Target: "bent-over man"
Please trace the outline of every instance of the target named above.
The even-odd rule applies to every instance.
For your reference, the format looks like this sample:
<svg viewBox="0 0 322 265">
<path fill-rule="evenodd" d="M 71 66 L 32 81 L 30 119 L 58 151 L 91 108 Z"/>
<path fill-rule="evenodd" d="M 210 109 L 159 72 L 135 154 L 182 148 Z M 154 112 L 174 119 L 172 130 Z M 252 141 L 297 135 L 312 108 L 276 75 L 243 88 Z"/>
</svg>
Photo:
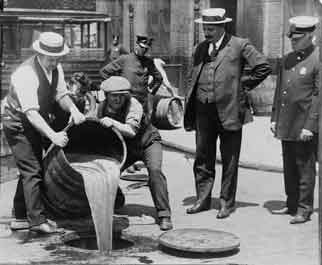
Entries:
<svg viewBox="0 0 322 265">
<path fill-rule="evenodd" d="M 62 36 L 53 32 L 45 32 L 40 34 L 40 38 L 33 43 L 33 48 L 37 54 L 28 59 L 18 67 L 11 77 L 11 83 L 4 107 L 6 117 L 3 121 L 4 132 L 14 157 L 20 175 L 14 200 L 14 214 L 18 221 L 27 218 L 31 230 L 40 233 L 52 233 L 57 232 L 57 226 L 46 218 L 46 211 L 43 203 L 41 194 L 43 174 L 42 160 L 43 156 L 45 138 L 56 145 L 63 147 L 68 143 L 68 137 L 65 131 L 54 131 L 50 126 L 50 122 L 55 102 L 58 102 L 63 109 L 70 112 L 72 121 L 76 124 L 82 123 L 85 119 L 84 115 L 80 112 L 69 97 L 64 78 L 64 73 L 60 62 L 60 58 L 68 53 L 69 49 L 65 43 Z M 15 222 L 11 227 L 15 230 Z"/>
</svg>

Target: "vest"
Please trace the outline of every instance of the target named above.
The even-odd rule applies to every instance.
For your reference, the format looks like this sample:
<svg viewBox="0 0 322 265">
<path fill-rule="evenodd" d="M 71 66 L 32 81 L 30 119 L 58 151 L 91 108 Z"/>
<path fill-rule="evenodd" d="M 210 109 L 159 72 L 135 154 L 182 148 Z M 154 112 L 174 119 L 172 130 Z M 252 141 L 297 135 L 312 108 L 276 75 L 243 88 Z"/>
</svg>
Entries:
<svg viewBox="0 0 322 265">
<path fill-rule="evenodd" d="M 144 113 L 140 124 L 140 128 L 135 137 L 131 138 L 124 138 L 124 139 L 129 150 L 135 150 L 145 148 L 152 144 L 152 143 L 157 141 L 161 141 L 161 137 L 158 131 L 146 118 L 146 114 Z M 116 113 L 112 113 L 107 110 L 107 103 L 105 99 L 104 101 L 100 103 L 98 107 L 97 116 L 99 119 L 107 116 L 116 120 L 122 123 L 124 123 L 128 112 L 130 101 L 127 102 L 122 109 L 121 109 Z"/>
<path fill-rule="evenodd" d="M 44 118 L 46 122 L 49 122 L 49 116 L 53 111 L 57 90 L 58 76 L 58 72 L 57 68 L 53 71 L 52 76 L 52 83 L 50 84 L 43 70 L 35 56 L 33 56 L 19 66 L 30 65 L 35 72 L 38 78 L 39 82 L 39 86 L 37 91 L 37 95 L 39 104 L 39 108 L 38 113 Z M 20 122 L 27 119 L 26 118 L 25 114 L 18 110 L 20 106 L 19 100 L 17 96 L 12 85 L 10 85 L 9 91 L 7 97 L 7 105 L 5 108 L 5 114 L 9 116 L 12 120 Z M 28 87 L 25 88 L 28 89 Z"/>
<path fill-rule="evenodd" d="M 213 79 L 214 81 L 214 62 L 212 61 L 204 64 L 199 77 L 196 92 L 196 99 L 201 102 L 204 103 L 211 103 L 215 102 L 215 89 Z"/>
</svg>

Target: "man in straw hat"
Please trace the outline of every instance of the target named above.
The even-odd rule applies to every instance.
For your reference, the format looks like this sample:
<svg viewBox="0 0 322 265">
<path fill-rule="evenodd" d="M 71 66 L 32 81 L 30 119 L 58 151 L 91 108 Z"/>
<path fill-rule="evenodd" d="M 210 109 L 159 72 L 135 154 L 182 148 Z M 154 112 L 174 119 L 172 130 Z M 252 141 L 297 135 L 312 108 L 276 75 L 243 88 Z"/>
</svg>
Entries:
<svg viewBox="0 0 322 265">
<path fill-rule="evenodd" d="M 58 102 L 60 106 L 71 114 L 71 120 L 77 125 L 85 120 L 84 116 L 73 103 L 71 99 L 68 95 L 62 67 L 60 63 L 60 58 L 68 53 L 69 49 L 65 43 L 62 36 L 53 32 L 45 32 L 40 34 L 39 39 L 34 42 L 32 47 L 36 51 L 36 55 L 28 59 L 19 66 L 14 72 L 11 77 L 11 83 L 4 107 L 5 111 L 5 119 L 3 120 L 4 132 L 10 146 L 20 174 L 18 182 L 17 189 L 14 199 L 14 214 L 18 221 L 27 218 L 27 228 L 35 232 L 47 234 L 57 232 L 57 226 L 46 218 L 45 209 L 41 196 L 41 188 L 43 176 L 42 167 L 42 158 L 44 146 L 44 140 L 49 140 L 56 145 L 63 147 L 68 143 L 68 137 L 65 131 L 56 132 L 50 126 L 50 116 L 52 113 L 55 102 Z M 19 228 L 18 222 L 12 222 L 12 229 Z"/>
<path fill-rule="evenodd" d="M 105 126 L 112 126 L 119 130 L 125 139 L 128 152 L 126 160 L 122 170 L 137 161 L 142 160 L 147 168 L 149 176 L 148 184 L 157 213 L 159 226 L 161 230 L 168 230 L 172 229 L 171 215 L 166 178 L 161 170 L 162 164 L 162 153 L 161 138 L 157 129 L 149 122 L 144 118 L 145 114 L 142 105 L 130 94 L 131 88 L 131 84 L 126 78 L 118 76 L 113 76 L 102 82 L 101 87 L 105 94 L 105 100 L 98 106 L 98 117 Z"/>
<path fill-rule="evenodd" d="M 193 57 L 193 66 L 191 75 L 190 84 L 185 103 L 184 126 L 187 131 L 196 130 L 196 156 L 193 169 L 194 170 L 197 198 L 192 207 L 187 209 L 187 214 L 194 214 L 211 208 L 211 195 L 215 177 L 216 145 L 219 136 L 222 162 L 222 177 L 220 197 L 220 209 L 216 218 L 227 218 L 234 209 L 237 185 L 238 166 L 242 135 L 242 126 L 251 120 L 249 105 L 247 99 L 247 92 L 254 88 L 270 74 L 271 68 L 264 56 L 258 52 L 252 44 L 247 40 L 230 35 L 225 29 L 225 24 L 233 20 L 225 16 L 225 9 L 219 8 L 202 9 L 202 17 L 194 21 L 202 24 L 204 33 L 206 39 L 196 46 Z M 247 75 L 241 76 L 246 62 L 251 69 Z"/>
<path fill-rule="evenodd" d="M 319 91 L 321 88 L 319 72 L 320 65 L 319 58 L 319 52 L 312 42 L 314 35 L 314 31 L 318 22 L 318 18 L 307 16 L 290 17 L 290 28 L 288 35 L 292 45 L 293 51 L 284 56 L 279 77 L 280 81 L 276 90 L 273 106 L 271 120 L 271 128 L 276 138 L 280 139 L 282 144 L 283 163 L 284 171 L 284 181 L 286 196 L 286 207 L 281 209 L 272 211 L 273 214 L 288 214 L 295 215 L 289 223 L 294 224 L 303 223 L 309 220 L 313 210 L 313 203 L 316 172 L 315 164 L 317 157 L 317 143 L 319 103 Z"/>
</svg>

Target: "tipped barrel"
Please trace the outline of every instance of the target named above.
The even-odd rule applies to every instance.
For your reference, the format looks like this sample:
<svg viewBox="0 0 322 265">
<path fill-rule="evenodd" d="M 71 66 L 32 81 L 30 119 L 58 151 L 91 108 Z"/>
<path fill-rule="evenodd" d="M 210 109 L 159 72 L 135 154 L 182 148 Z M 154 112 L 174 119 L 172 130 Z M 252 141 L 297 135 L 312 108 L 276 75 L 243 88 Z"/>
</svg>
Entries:
<svg viewBox="0 0 322 265">
<path fill-rule="evenodd" d="M 85 122 L 79 125 L 73 125 L 66 130 L 69 138 L 68 145 L 63 149 L 56 146 L 47 153 L 44 159 L 44 201 L 48 211 L 49 215 L 55 218 L 70 219 L 74 218 L 87 217 L 91 215 L 91 211 L 85 191 L 83 178 L 80 172 L 76 171 L 70 164 L 68 158 L 68 154 L 72 154 L 97 155 L 111 159 L 116 161 L 121 167 L 124 163 L 126 158 L 126 146 L 123 138 L 118 131 L 104 126 L 97 119 L 87 118 Z"/>
</svg>

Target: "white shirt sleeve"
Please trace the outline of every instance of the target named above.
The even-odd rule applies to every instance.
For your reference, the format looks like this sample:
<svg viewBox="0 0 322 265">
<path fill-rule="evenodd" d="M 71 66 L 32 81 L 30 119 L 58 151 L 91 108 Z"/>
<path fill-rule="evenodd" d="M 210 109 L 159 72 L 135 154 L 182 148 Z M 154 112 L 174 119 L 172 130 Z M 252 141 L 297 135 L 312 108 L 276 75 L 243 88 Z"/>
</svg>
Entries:
<svg viewBox="0 0 322 265">
<path fill-rule="evenodd" d="M 56 97 L 56 101 L 60 100 L 61 98 L 67 94 L 69 94 L 69 89 L 68 91 L 66 83 L 65 81 L 63 69 L 60 63 L 57 65 L 58 75 L 57 92 Z"/>
<path fill-rule="evenodd" d="M 27 110 L 34 109 L 39 110 L 39 106 L 38 97 L 37 93 L 39 85 L 39 81 L 37 76 L 31 66 L 26 65 L 19 68 L 12 74 L 11 78 L 11 82 L 17 95 L 19 102 L 21 106 L 21 111 L 26 112 Z"/>
</svg>

